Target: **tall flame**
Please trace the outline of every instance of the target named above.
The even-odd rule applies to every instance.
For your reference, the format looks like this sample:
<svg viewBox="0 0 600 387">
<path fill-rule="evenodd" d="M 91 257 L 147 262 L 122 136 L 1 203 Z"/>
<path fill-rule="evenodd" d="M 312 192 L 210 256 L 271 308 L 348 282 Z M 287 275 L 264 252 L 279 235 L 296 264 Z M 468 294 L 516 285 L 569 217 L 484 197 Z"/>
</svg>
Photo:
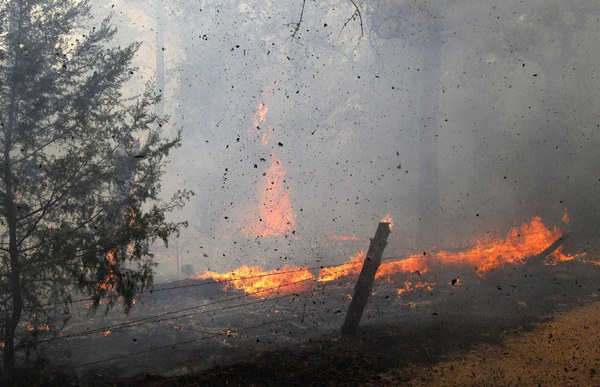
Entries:
<svg viewBox="0 0 600 387">
<path fill-rule="evenodd" d="M 286 171 L 282 164 L 276 156 L 272 154 L 271 159 L 271 165 L 266 173 L 263 183 L 259 186 L 260 202 L 259 212 L 260 218 L 244 231 L 247 237 L 262 237 L 282 235 L 289 232 L 294 229 L 296 216 L 292 207 L 288 189 L 284 185 L 284 178 Z"/>
</svg>

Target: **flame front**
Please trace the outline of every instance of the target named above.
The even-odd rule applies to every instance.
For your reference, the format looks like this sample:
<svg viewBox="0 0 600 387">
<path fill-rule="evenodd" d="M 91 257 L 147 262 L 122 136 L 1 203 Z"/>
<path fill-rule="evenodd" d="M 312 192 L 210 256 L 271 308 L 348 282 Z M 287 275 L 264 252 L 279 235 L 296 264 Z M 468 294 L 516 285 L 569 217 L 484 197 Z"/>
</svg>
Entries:
<svg viewBox="0 0 600 387">
<path fill-rule="evenodd" d="M 405 273 L 425 273 L 439 266 L 465 266 L 475 270 L 481 275 L 507 264 L 522 265 L 530 257 L 537 255 L 561 237 L 562 233 L 558 227 L 547 227 L 538 215 L 528 222 L 509 230 L 504 238 L 494 239 L 488 238 L 472 242 L 472 247 L 459 252 L 435 251 L 411 255 L 404 259 L 386 260 L 379 266 L 376 278 Z M 295 293 L 313 289 L 316 282 L 325 283 L 337 280 L 344 277 L 358 276 L 365 257 L 364 250 L 353 256 L 345 263 L 335 266 L 322 268 L 315 276 L 308 267 L 285 266 L 279 270 L 268 271 L 256 266 L 243 266 L 231 272 L 222 274 L 209 271 L 195 278 L 199 279 L 211 279 L 225 282 L 227 286 L 242 290 L 249 294 L 260 296 Z M 564 254 L 559 247 L 549 257 L 545 264 L 555 264 L 559 262 L 575 259 L 576 256 Z M 398 291 L 399 294 L 412 289 L 424 288 L 429 289 L 436 284 L 425 283 L 413 285 L 409 284 Z M 460 284 L 458 280 L 452 285 Z"/>
<path fill-rule="evenodd" d="M 494 240 L 479 240 L 474 242 L 474 246 L 464 251 L 455 252 L 441 251 L 413 255 L 403 260 L 387 262 L 380 266 L 377 275 L 379 277 L 400 272 L 418 272 L 423 273 L 428 271 L 432 265 L 467 265 L 482 273 L 502 266 L 509 263 L 520 265 L 524 263 L 526 258 L 537 255 L 554 242 L 563 234 L 557 227 L 550 228 L 545 225 L 540 217 L 536 216 L 530 222 L 510 229 L 505 238 Z M 552 256 L 557 260 L 568 260 L 575 257 L 569 257 L 556 250 Z"/>
</svg>

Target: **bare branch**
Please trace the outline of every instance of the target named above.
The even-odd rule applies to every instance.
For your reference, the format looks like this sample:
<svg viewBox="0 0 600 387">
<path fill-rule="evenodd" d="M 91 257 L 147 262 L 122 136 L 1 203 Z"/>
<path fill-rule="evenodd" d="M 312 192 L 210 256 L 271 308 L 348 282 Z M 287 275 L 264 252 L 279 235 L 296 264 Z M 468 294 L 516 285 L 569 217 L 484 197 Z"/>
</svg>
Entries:
<svg viewBox="0 0 600 387">
<path fill-rule="evenodd" d="M 290 37 L 293 40 L 296 36 L 296 35 L 300 28 L 301 24 L 303 20 L 304 11 L 305 7 L 306 0 L 303 0 L 301 11 L 299 19 L 297 23 L 293 23 L 294 25 L 294 29 Z"/>
<path fill-rule="evenodd" d="M 344 29 L 350 21 L 354 20 L 355 17 L 358 16 L 360 24 L 361 33 L 360 38 L 362 38 L 364 34 L 364 28 L 363 24 L 362 13 L 358 5 L 355 0 L 350 0 L 355 10 L 353 14 L 347 19 L 342 28 L 339 35 L 340 36 Z"/>
</svg>

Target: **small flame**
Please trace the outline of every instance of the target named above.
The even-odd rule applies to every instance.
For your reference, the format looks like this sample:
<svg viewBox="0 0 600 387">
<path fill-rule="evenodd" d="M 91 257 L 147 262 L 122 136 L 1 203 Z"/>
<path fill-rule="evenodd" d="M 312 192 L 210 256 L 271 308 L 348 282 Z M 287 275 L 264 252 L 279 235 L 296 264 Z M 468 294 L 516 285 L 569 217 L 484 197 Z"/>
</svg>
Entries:
<svg viewBox="0 0 600 387">
<path fill-rule="evenodd" d="M 262 122 L 266 120 L 266 116 L 269 110 L 268 106 L 262 103 L 260 103 L 257 108 L 256 112 L 253 118 L 253 125 L 254 127 L 258 127 L 260 122 Z"/>
<path fill-rule="evenodd" d="M 263 145 L 268 145 L 269 142 L 271 138 L 270 134 L 264 133 L 262 137 L 261 141 Z"/>
<path fill-rule="evenodd" d="M 570 220 L 568 212 L 568 208 L 565 207 L 562 218 L 561 219 L 563 223 L 568 223 Z"/>
<path fill-rule="evenodd" d="M 382 223 L 388 223 L 390 231 L 392 230 L 394 224 L 393 220 L 391 216 L 391 213 L 389 213 L 379 222 Z"/>
<path fill-rule="evenodd" d="M 107 336 L 112 333 L 110 330 L 107 330 L 102 333 L 104 336 Z"/>
<path fill-rule="evenodd" d="M 111 270 L 109 274 L 105 279 L 103 283 L 99 284 L 100 289 L 109 291 L 113 291 L 115 288 L 115 284 L 116 278 L 115 273 Z M 115 258 L 114 256 L 116 252 L 115 250 L 111 250 L 107 255 L 107 259 L 110 265 L 111 266 L 115 265 Z"/>
<path fill-rule="evenodd" d="M 355 235 L 353 234 L 351 235 L 341 235 L 339 236 L 335 235 L 331 235 L 327 237 L 330 239 L 335 240 L 348 241 L 352 240 L 356 240 L 360 239 Z"/>
<path fill-rule="evenodd" d="M 227 330 L 226 333 L 227 336 L 231 338 L 232 337 L 234 337 L 238 336 L 238 333 L 234 332 L 230 330 Z"/>
<path fill-rule="evenodd" d="M 405 292 L 406 292 L 418 289 L 422 289 L 428 291 L 433 291 L 433 290 L 436 285 L 436 283 L 427 282 L 421 281 L 419 281 L 414 284 L 409 281 L 404 282 L 404 287 L 397 290 L 397 295 L 399 296 Z"/>
</svg>

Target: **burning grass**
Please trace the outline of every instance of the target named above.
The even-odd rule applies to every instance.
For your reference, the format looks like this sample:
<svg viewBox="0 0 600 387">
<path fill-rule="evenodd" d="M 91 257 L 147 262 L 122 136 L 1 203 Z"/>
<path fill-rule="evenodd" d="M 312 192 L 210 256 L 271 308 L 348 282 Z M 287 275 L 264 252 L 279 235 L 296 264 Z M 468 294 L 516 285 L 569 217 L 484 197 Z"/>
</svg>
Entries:
<svg viewBox="0 0 600 387">
<path fill-rule="evenodd" d="M 547 226 L 537 215 L 528 222 L 510 229 L 504 237 L 496 238 L 488 237 L 473 241 L 470 247 L 457 251 L 436 250 L 412 255 L 402 259 L 386 259 L 380 266 L 376 274 L 377 279 L 398 274 L 418 273 L 423 274 L 440 267 L 468 267 L 481 275 L 508 264 L 523 265 L 530 258 L 538 255 L 562 236 L 562 231 L 557 226 Z M 287 265 L 279 270 L 266 270 L 256 266 L 252 267 L 244 266 L 227 273 L 220 273 L 209 271 L 196 277 L 197 279 L 223 281 L 227 287 L 238 289 L 255 296 L 266 297 L 277 294 L 288 294 L 304 291 L 313 287 L 315 282 L 325 283 L 345 279 L 350 281 L 359 274 L 366 253 L 362 250 L 343 264 L 321 268 L 318 272 L 313 268 Z M 561 246 L 550 254 L 545 264 L 550 265 L 580 258 L 584 255 L 570 255 L 563 252 Z"/>
</svg>

